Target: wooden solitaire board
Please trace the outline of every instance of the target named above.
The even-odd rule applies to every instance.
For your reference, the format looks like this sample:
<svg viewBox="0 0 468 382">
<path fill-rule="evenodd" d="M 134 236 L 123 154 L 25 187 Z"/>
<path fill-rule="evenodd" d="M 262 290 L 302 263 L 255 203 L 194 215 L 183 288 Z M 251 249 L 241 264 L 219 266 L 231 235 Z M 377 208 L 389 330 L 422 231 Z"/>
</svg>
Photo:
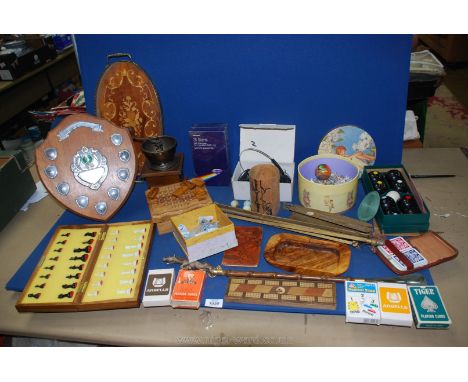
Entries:
<svg viewBox="0 0 468 382">
<path fill-rule="evenodd" d="M 138 221 L 138 222 L 120 223 L 105 225 L 82 225 L 58 227 L 28 282 L 16 305 L 17 310 L 21 312 L 56 312 L 96 310 L 139 307 L 140 301 L 141 285 L 145 270 L 152 237 L 152 221 Z M 80 248 L 80 252 L 73 251 Z"/>
<path fill-rule="evenodd" d="M 230 278 L 224 300 L 232 302 L 250 304 L 288 306 L 321 309 L 328 309 L 332 310 L 336 309 L 336 286 L 334 282 L 321 282 L 294 280 L 247 278 Z"/>
<path fill-rule="evenodd" d="M 159 234 L 167 233 L 172 231 L 172 226 L 170 218 L 195 209 L 211 204 L 212 200 L 205 186 L 200 179 L 197 186 L 189 180 L 177 183 L 159 187 L 152 187 L 148 190 L 145 193 L 153 222 L 157 224 Z M 177 192 L 184 189 L 186 191 L 182 193 Z"/>
</svg>

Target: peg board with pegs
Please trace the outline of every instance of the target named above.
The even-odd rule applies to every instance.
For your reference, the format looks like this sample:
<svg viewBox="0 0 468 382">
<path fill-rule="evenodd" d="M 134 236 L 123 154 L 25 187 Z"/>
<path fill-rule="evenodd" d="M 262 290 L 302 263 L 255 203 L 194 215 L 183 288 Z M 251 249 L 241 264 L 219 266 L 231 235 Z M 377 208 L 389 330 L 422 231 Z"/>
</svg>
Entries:
<svg viewBox="0 0 468 382">
<path fill-rule="evenodd" d="M 227 301 L 239 303 L 265 305 L 288 306 L 332 310 L 336 309 L 336 284 L 332 282 L 297 280 L 266 279 L 252 278 L 229 278 L 227 290 L 224 299 Z"/>
</svg>

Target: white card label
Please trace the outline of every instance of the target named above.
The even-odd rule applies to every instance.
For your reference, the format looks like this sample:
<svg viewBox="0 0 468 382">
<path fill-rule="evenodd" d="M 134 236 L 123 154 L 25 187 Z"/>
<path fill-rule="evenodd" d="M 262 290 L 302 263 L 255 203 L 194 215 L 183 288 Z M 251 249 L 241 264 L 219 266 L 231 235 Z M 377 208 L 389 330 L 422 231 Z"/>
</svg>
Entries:
<svg viewBox="0 0 468 382">
<path fill-rule="evenodd" d="M 222 308 L 223 306 L 223 299 L 205 299 L 205 307 L 216 308 Z"/>
</svg>

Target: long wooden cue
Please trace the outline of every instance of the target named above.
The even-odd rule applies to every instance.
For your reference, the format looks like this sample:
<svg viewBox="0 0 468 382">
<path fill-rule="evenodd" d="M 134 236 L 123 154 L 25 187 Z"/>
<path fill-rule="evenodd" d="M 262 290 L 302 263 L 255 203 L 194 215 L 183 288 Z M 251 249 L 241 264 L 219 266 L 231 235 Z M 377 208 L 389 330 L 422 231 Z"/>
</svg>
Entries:
<svg viewBox="0 0 468 382">
<path fill-rule="evenodd" d="M 307 208 L 289 203 L 284 203 L 282 207 L 290 211 L 298 213 L 318 219 L 322 220 L 356 230 L 364 232 L 371 232 L 372 228 L 371 224 L 355 219 L 348 217 L 340 215 L 328 213 L 323 211 Z"/>
<path fill-rule="evenodd" d="M 169 264 L 180 264 L 181 269 L 192 270 L 203 270 L 207 272 L 209 276 L 213 277 L 217 276 L 255 278 L 275 279 L 298 280 L 323 281 L 333 282 L 358 281 L 373 281 L 392 282 L 410 284 L 425 284 L 425 279 L 423 275 L 418 273 L 402 276 L 396 276 L 392 278 L 355 278 L 340 276 L 335 276 L 331 277 L 327 276 L 318 276 L 282 273 L 270 272 L 236 271 L 223 269 L 219 266 L 214 267 L 208 263 L 198 261 L 190 262 L 186 259 L 173 256 L 162 258 L 164 263 Z"/>
<path fill-rule="evenodd" d="M 272 216 L 244 210 L 220 204 L 217 204 L 221 209 L 224 212 L 230 217 L 245 220 L 251 221 L 284 229 L 294 231 L 303 231 L 300 233 L 307 233 L 311 235 L 323 235 L 335 238 L 367 243 L 373 245 L 381 245 L 383 244 L 381 240 L 374 238 L 361 237 L 355 235 L 345 234 L 333 231 L 313 228 L 305 225 L 300 222 L 291 219 Z"/>
</svg>

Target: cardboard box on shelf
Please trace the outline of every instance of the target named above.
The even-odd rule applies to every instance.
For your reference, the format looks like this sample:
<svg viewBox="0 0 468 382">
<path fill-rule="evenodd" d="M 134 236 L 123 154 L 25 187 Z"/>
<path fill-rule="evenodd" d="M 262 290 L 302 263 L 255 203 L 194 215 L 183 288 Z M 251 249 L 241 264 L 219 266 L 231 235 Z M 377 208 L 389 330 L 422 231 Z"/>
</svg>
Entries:
<svg viewBox="0 0 468 382">
<path fill-rule="evenodd" d="M 29 170 L 22 151 L 0 151 L 0 201 L 0 231 L 1 231 L 16 214 L 24 204 L 35 191 L 36 187 L 35 183 Z"/>
</svg>

